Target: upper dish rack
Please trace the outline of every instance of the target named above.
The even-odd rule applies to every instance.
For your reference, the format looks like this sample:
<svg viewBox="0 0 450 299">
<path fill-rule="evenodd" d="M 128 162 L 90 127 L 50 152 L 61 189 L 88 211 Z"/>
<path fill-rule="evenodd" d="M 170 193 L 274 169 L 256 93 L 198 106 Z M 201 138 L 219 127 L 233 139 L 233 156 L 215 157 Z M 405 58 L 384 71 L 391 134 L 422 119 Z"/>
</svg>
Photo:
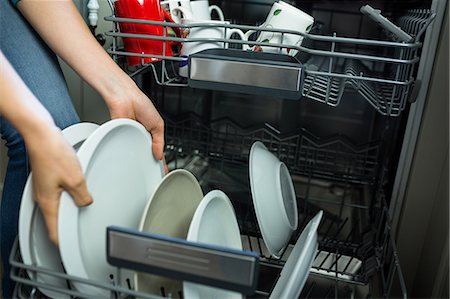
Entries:
<svg viewBox="0 0 450 299">
<path fill-rule="evenodd" d="M 152 71 L 156 82 L 161 85 L 174 86 L 189 86 L 195 81 L 178 76 L 178 64 L 186 59 L 176 55 L 170 56 L 127 52 L 120 45 L 120 38 L 138 38 L 159 41 L 184 43 L 216 41 L 222 44 L 224 48 L 230 47 L 238 48 L 245 45 L 277 48 L 280 57 L 283 48 L 299 50 L 296 59 L 301 78 L 295 88 L 299 96 L 322 102 L 331 106 L 337 106 L 340 102 L 347 86 L 351 86 L 381 114 L 388 116 L 398 116 L 405 108 L 407 102 L 416 100 L 411 96 L 414 85 L 415 67 L 420 59 L 421 37 L 436 15 L 428 9 L 408 10 L 407 14 L 398 19 L 399 25 L 412 38 L 409 42 L 395 40 L 395 36 L 390 35 L 390 40 L 378 40 L 359 38 L 338 37 L 336 33 L 331 36 L 316 34 L 307 34 L 296 31 L 265 28 L 232 24 L 203 23 L 189 24 L 180 24 L 124 18 L 119 18 L 114 15 L 104 18 L 113 23 L 113 29 L 105 34 L 113 37 L 112 45 L 108 52 L 132 76 L 148 70 Z M 123 33 L 119 29 L 120 23 L 134 23 L 156 25 L 173 28 L 189 29 L 195 27 L 223 27 L 225 33 L 234 28 L 243 30 L 266 31 L 283 35 L 292 34 L 303 37 L 302 46 L 297 46 L 284 43 L 275 44 L 250 40 L 246 41 L 229 38 L 197 38 Z M 228 86 L 226 90 L 255 94 L 253 86 L 233 82 L 232 87 Z M 125 61 L 126 56 L 141 56 L 141 65 L 127 68 Z M 235 61 L 248 65 L 260 59 L 249 60 L 249 50 L 242 58 L 238 57 Z M 213 89 L 222 83 L 220 79 L 210 83 L 207 78 L 202 87 Z M 273 94 L 283 97 L 284 86 L 281 82 L 279 87 L 273 87 Z M 263 72 L 272 73 L 274 68 L 272 60 L 270 67 L 262 68 Z M 151 63 L 146 63 L 143 58 L 155 58 L 161 61 Z M 215 61 L 223 61 L 223 56 L 216 56 Z M 266 94 L 268 88 L 264 88 L 262 93 Z M 258 76 L 262 75 L 260 67 Z M 164 43 L 163 47 L 170 46 Z M 197 55 L 193 54 L 190 59 Z"/>
</svg>

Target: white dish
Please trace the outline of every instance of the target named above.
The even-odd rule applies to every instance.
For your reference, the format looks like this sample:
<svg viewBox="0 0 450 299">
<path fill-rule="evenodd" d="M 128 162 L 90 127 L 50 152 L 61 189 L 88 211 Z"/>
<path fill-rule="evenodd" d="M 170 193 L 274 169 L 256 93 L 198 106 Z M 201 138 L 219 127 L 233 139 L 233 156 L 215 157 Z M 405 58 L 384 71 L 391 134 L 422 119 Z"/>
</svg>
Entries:
<svg viewBox="0 0 450 299">
<path fill-rule="evenodd" d="M 192 218 L 199 204 L 203 197 L 203 193 L 199 184 L 194 175 L 187 171 L 182 169 L 178 169 L 171 172 L 165 176 L 156 189 L 144 210 L 139 227 L 141 231 L 150 232 L 178 238 L 186 239 Z M 134 281 L 135 289 L 142 292 L 153 294 L 161 295 L 161 287 L 164 287 L 164 292 L 167 297 L 177 298 L 182 290 L 182 285 L 180 281 L 164 277 L 142 273 L 137 273 Z"/>
<path fill-rule="evenodd" d="M 288 170 L 285 164 L 272 154 L 261 142 L 257 141 L 252 146 L 250 151 L 249 166 L 250 181 L 252 197 L 258 222 L 264 242 L 272 255 L 279 258 L 287 244 L 292 234 L 296 230 L 298 223 L 298 217 L 296 197 L 292 181 Z"/>
<path fill-rule="evenodd" d="M 242 250 L 242 246 L 239 228 L 234 210 L 232 205 L 226 194 L 218 190 L 212 190 L 202 200 L 195 213 L 192 220 L 187 237 L 188 241 L 196 242 Z M 194 299 L 211 298 L 218 298 L 237 299 L 242 298 L 241 293 L 200 285 L 188 282 L 183 282 L 183 290 L 184 298 Z"/>
<path fill-rule="evenodd" d="M 82 145 L 77 154 L 86 179 L 88 189 L 94 199 L 92 204 L 83 208 L 78 208 L 68 193 L 64 192 L 62 196 L 59 210 L 58 231 L 62 261 L 68 274 L 98 282 L 110 283 L 110 274 L 116 274 L 116 269 L 110 266 L 106 259 L 106 226 L 114 225 L 134 229 L 138 228 L 141 215 L 149 197 L 154 191 L 163 176 L 163 168 L 162 163 L 154 158 L 151 147 L 152 141 L 150 135 L 142 125 L 129 119 L 116 119 L 108 122 L 99 127 Z M 73 286 L 79 291 L 91 297 L 110 297 L 109 291 L 73 281 Z M 122 271 L 122 284 L 128 279 L 133 280 L 133 274 L 129 271 Z"/>
<path fill-rule="evenodd" d="M 318 247 L 318 235 L 317 230 L 321 220 L 323 212 L 319 211 L 314 218 L 310 221 L 301 234 L 294 247 L 282 270 L 274 288 L 271 293 L 269 299 L 276 299 L 299 298 L 301 292 L 308 277 L 312 265 L 316 256 Z"/>
<path fill-rule="evenodd" d="M 57 247 L 53 245 L 48 237 L 47 229 L 42 215 L 36 203 L 33 199 L 32 178 L 32 174 L 30 174 L 25 186 L 22 197 L 19 215 L 19 224 L 18 229 L 19 245 L 23 262 L 28 265 L 32 265 L 47 269 L 52 270 L 58 273 L 65 273 L 61 263 L 61 258 Z M 72 147 L 77 150 L 84 140 L 96 130 L 100 126 L 92 123 L 79 123 L 71 126 L 63 130 L 62 133 L 65 138 Z M 67 281 L 63 279 L 38 273 L 28 271 L 28 275 L 33 278 L 35 277 L 38 282 L 57 287 L 60 289 L 67 289 Z M 45 295 L 52 298 L 69 298 L 70 296 L 49 290 L 41 287 L 40 291 Z"/>
</svg>

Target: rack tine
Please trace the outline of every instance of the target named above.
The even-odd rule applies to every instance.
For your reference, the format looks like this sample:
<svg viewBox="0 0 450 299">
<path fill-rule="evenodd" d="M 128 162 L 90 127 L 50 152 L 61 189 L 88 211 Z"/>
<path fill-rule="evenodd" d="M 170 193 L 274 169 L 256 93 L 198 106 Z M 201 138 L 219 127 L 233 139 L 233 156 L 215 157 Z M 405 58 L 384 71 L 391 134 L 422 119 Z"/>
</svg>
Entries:
<svg viewBox="0 0 450 299">
<path fill-rule="evenodd" d="M 114 275 L 112 274 L 109 275 L 110 284 L 113 284 L 111 285 L 116 286 L 116 281 L 115 283 Z M 118 295 L 116 291 L 111 291 L 111 298 L 113 298 L 117 299 L 118 297 Z"/>
<path fill-rule="evenodd" d="M 351 257 L 342 271 L 343 273 L 347 273 L 346 272 L 351 263 L 355 258 L 352 256 Z"/>
<path fill-rule="evenodd" d="M 316 284 L 316 283 L 314 280 L 310 285 L 306 292 L 305 296 L 301 298 L 308 299 L 310 295 Z"/>
<path fill-rule="evenodd" d="M 331 294 L 333 290 L 333 286 L 330 286 L 327 290 L 327 291 L 324 296 L 325 299 L 326 299 L 327 297 L 328 299 Z"/>
</svg>

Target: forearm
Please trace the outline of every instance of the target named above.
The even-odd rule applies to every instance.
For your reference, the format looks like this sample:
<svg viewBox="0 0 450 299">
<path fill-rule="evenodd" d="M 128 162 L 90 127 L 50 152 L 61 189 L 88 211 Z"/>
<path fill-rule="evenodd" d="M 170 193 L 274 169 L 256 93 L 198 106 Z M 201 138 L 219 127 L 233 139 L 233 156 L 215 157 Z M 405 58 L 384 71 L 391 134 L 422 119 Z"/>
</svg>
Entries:
<svg viewBox="0 0 450 299">
<path fill-rule="evenodd" d="M 93 36 L 71 0 L 20 0 L 18 8 L 53 51 L 67 63 L 89 84 L 103 97 L 109 109 L 112 118 L 129 118 L 140 122 L 152 136 L 152 147 L 155 158 L 163 159 L 164 139 L 164 122 L 149 98 L 139 89 L 131 78 L 124 72 L 116 64 L 99 44 Z"/>
<path fill-rule="evenodd" d="M 24 83 L 0 51 L 0 67 L 1 71 L 0 84 L 0 114 L 8 120 L 19 132 L 23 137 L 26 143 L 30 143 L 30 147 L 34 143 L 33 140 L 37 140 L 52 129 L 56 128 L 51 116 Z"/>
<path fill-rule="evenodd" d="M 127 88 L 134 83 L 115 63 L 98 43 L 90 31 L 71 0 L 46 1 L 38 0 L 21 0 L 18 4 L 18 8 L 25 17 L 55 53 L 60 57 L 69 65 L 89 84 L 108 102 L 119 88 Z"/>
</svg>

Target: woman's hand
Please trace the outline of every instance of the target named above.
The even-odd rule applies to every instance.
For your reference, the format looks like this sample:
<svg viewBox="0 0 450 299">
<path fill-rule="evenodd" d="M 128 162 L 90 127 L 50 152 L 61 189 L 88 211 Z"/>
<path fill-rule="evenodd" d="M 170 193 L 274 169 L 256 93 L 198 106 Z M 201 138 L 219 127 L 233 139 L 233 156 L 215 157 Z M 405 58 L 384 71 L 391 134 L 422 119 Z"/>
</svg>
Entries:
<svg viewBox="0 0 450 299">
<path fill-rule="evenodd" d="M 127 118 L 135 120 L 142 124 L 152 136 L 152 147 L 153 155 L 159 160 L 163 160 L 164 150 L 164 122 L 160 115 L 150 100 L 136 85 L 133 81 L 128 78 L 125 78 L 117 83 L 116 88 L 104 99 L 110 111 L 111 118 Z"/>
<path fill-rule="evenodd" d="M 58 232 L 57 227 L 60 198 L 63 191 L 67 191 L 72 197 L 76 205 L 80 207 L 86 206 L 92 203 L 92 199 L 87 189 L 85 179 L 75 152 L 62 135 L 58 128 L 46 126 L 42 133 L 35 133 L 26 137 L 25 141 L 29 155 L 32 173 L 33 192 L 34 198 L 43 214 L 48 231 L 50 240 L 56 245 L 58 245 Z"/>
<path fill-rule="evenodd" d="M 59 203 L 61 192 L 65 190 L 70 193 L 78 206 L 84 206 L 91 203 L 92 199 L 87 190 L 85 180 L 75 152 L 63 137 L 60 131 L 55 125 L 49 113 L 35 97 L 21 79 L 0 50 L 0 114 L 10 121 L 23 137 L 28 152 L 33 175 L 33 190 L 34 196 L 43 214 L 48 230 L 51 241 L 57 245 L 58 241 L 57 224 Z"/>
</svg>

